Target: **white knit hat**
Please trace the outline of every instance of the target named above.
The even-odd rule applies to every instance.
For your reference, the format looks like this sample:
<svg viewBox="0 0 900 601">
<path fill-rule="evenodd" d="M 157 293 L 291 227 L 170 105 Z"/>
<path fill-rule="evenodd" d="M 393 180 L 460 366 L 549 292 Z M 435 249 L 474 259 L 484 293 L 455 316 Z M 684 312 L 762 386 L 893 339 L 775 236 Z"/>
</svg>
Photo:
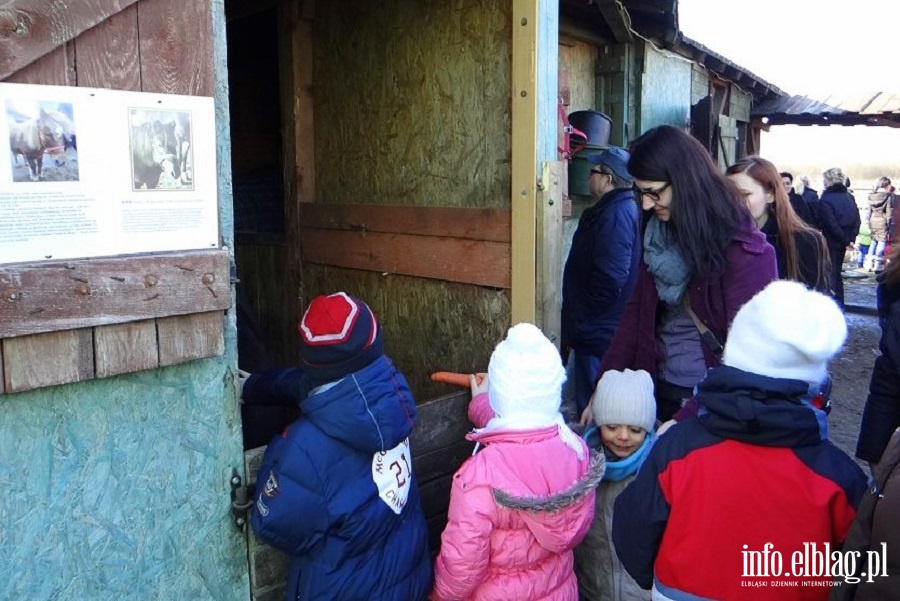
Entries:
<svg viewBox="0 0 900 601">
<path fill-rule="evenodd" d="M 770 377 L 801 380 L 813 384 L 819 384 L 826 378 L 828 361 L 841 350 L 847 335 L 847 328 L 844 316 L 837 304 L 829 297 L 808 289 L 800 283 L 782 280 L 773 282 L 757 294 L 740 309 L 731 324 L 722 360 L 724 364 L 752 373 Z"/>
<path fill-rule="evenodd" d="M 521 323 L 510 328 L 505 339 L 497 345 L 490 359 L 488 370 L 488 392 L 490 405 L 498 416 L 504 418 L 520 418 L 526 416 L 551 419 L 558 414 L 561 401 L 562 386 L 565 380 L 565 373 L 559 352 L 536 326 L 526 323 Z"/>
<path fill-rule="evenodd" d="M 592 408 L 594 423 L 598 426 L 610 424 L 625 425 L 642 428 L 651 433 L 654 429 L 656 418 L 656 406 L 653 382 L 649 373 L 643 370 L 634 371 L 627 369 L 623 371 L 610 370 L 604 373 L 598 383 L 593 395 Z"/>
</svg>

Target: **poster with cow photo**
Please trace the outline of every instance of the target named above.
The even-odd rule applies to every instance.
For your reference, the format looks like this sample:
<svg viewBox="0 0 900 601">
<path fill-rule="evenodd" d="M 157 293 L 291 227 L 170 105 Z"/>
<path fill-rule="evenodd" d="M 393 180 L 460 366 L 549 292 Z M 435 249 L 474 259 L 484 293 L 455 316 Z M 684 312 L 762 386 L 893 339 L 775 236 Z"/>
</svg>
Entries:
<svg viewBox="0 0 900 601">
<path fill-rule="evenodd" d="M 191 115 L 189 111 L 168 111 L 137 109 L 129 109 L 131 166 L 134 190 L 179 189 L 193 189 L 192 178 L 193 164 L 190 135 L 191 129 Z"/>
<path fill-rule="evenodd" d="M 213 98 L 91 88 L 0 83 L 0 139 L 10 141 L 0 147 L 0 264 L 47 261 L 214 248 L 220 247 L 216 121 Z"/>
<path fill-rule="evenodd" d="M 43 100 L 8 99 L 5 103 L 5 116 L 9 134 L 12 168 L 12 178 L 14 182 L 33 181 L 75 181 L 79 179 L 75 124 L 72 103 L 49 99 Z"/>
</svg>

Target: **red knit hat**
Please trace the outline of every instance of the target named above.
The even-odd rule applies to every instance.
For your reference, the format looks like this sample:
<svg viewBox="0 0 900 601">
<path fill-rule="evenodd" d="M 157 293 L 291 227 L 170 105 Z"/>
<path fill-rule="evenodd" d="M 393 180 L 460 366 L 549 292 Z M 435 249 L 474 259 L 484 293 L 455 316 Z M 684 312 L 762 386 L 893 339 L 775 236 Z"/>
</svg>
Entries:
<svg viewBox="0 0 900 601">
<path fill-rule="evenodd" d="M 320 296 L 313 299 L 302 318 L 297 331 L 301 334 L 300 355 L 304 370 L 314 379 L 325 381 L 336 380 L 367 366 L 383 354 L 382 336 L 376 319 L 368 304 L 341 291 L 327 296 Z"/>
</svg>

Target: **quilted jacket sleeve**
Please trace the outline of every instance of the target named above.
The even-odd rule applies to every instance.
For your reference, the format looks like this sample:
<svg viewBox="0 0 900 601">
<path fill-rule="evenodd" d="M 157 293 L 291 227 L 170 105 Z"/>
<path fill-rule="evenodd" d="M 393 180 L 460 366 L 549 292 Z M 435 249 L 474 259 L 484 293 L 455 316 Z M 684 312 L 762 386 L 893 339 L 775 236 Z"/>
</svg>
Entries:
<svg viewBox="0 0 900 601">
<path fill-rule="evenodd" d="M 488 393 L 480 393 L 471 399 L 468 408 L 468 418 L 473 423 L 476 428 L 483 428 L 490 419 L 494 417 L 494 410 L 490 407 Z"/>
<path fill-rule="evenodd" d="M 473 591 L 482 583 L 487 574 L 490 555 L 490 537 L 492 529 L 492 514 L 496 506 L 490 490 L 482 486 L 467 488 L 458 473 L 454 478 L 448 513 L 448 522 L 442 535 L 440 552 L 435 565 L 435 584 L 430 600 L 435 601 L 446 601 L 468 599 Z"/>
<path fill-rule="evenodd" d="M 297 445 L 291 434 L 298 427 L 296 423 L 289 427 L 286 437 L 276 437 L 269 445 L 257 476 L 256 498 L 251 515 L 251 524 L 258 537 L 268 544 L 288 554 L 295 556 L 303 555 L 323 538 L 329 530 L 331 520 L 322 483 L 308 453 Z"/>
</svg>

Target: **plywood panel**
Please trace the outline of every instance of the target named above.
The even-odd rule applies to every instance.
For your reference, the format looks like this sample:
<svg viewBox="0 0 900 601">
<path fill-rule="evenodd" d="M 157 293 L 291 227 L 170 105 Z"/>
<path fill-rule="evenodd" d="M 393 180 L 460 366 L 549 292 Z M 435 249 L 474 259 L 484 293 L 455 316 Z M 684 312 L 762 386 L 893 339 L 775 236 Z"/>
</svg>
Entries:
<svg viewBox="0 0 900 601">
<path fill-rule="evenodd" d="M 0 80 L 4 79 L 52 51 L 132 4 L 138 0 L 80 0 L 76 3 L 61 3 L 57 0 L 5 0 L 0 14 Z"/>
<path fill-rule="evenodd" d="M 316 201 L 329 203 L 364 202 L 374 204 L 484 207 L 507 208 L 509 204 L 510 166 L 510 2 L 448 2 L 444 0 L 405 0 L 377 3 L 366 0 L 346 0 L 339 2 L 317 2 L 314 26 L 315 93 Z"/>
<path fill-rule="evenodd" d="M 197 359 L 222 355 L 225 349 L 224 342 L 224 317 L 221 311 L 210 312 L 157 319 L 157 325 L 159 352 L 159 366 L 167 366 Z"/>
<path fill-rule="evenodd" d="M 138 27 L 140 40 L 139 44 L 142 91 L 151 92 L 203 96 L 213 96 L 215 82 L 212 51 L 210 2 L 186 2 L 182 0 L 145 0 L 138 5 Z"/>
<path fill-rule="evenodd" d="M 10 393 L 24 391 L 42 387 L 87 380 L 94 378 L 92 333 L 90 329 L 56 332 L 26 337 L 2 340 L 3 349 L 5 392 Z"/>
<path fill-rule="evenodd" d="M 79 86 L 137 91 L 141 90 L 141 71 L 139 62 L 137 18 L 138 5 L 132 5 L 87 31 L 76 39 L 77 58 L 77 77 Z"/>
<path fill-rule="evenodd" d="M 105 377 L 155 368 L 159 365 L 157 343 L 156 324 L 154 320 L 143 321 L 99 327 L 94 330 L 95 367 L 97 379 Z"/>
<path fill-rule="evenodd" d="M 229 265 L 230 261 L 226 250 L 158 254 L 154 255 L 0 267 L 0 296 L 5 302 L 0 303 L 0 338 L 43 332 L 125 322 L 157 317 L 228 308 L 231 303 Z"/>
</svg>

